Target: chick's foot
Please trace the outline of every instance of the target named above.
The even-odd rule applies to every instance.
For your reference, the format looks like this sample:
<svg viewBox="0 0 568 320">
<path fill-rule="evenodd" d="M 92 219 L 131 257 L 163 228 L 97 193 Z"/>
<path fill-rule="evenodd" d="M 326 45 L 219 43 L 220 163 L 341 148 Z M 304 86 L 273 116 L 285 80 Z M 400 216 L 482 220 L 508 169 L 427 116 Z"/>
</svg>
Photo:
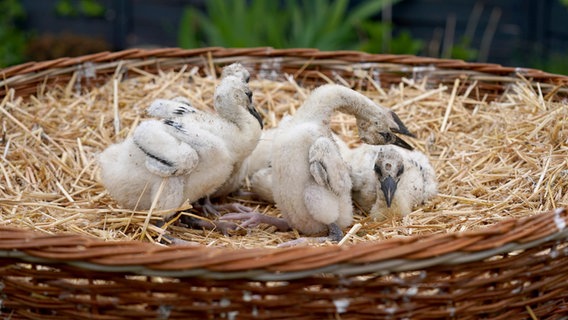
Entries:
<svg viewBox="0 0 568 320">
<path fill-rule="evenodd" d="M 224 236 L 230 235 L 230 232 L 236 230 L 239 226 L 235 223 L 223 221 L 214 221 L 196 218 L 191 216 L 181 216 L 179 220 L 180 223 L 185 225 L 190 228 L 200 228 L 208 230 L 217 230 L 222 232 Z"/>
<path fill-rule="evenodd" d="M 328 237 L 303 237 L 293 240 L 282 243 L 276 247 L 289 247 L 303 245 L 323 243 L 328 241 L 336 243 L 340 241 L 343 237 L 343 232 L 341 228 L 335 223 L 331 223 L 328 227 Z"/>
<path fill-rule="evenodd" d="M 206 215 L 212 217 L 220 217 L 222 212 L 247 213 L 253 212 L 253 209 L 235 202 L 234 203 L 218 204 L 213 204 L 209 197 L 204 197 L 206 198 L 201 199 L 196 203 L 192 206 L 197 210 L 202 211 Z"/>
<path fill-rule="evenodd" d="M 243 221 L 240 225 L 241 228 L 253 227 L 257 226 L 262 223 L 275 226 L 277 227 L 279 231 L 289 231 L 290 227 L 287 221 L 283 219 L 270 216 L 256 212 L 243 212 L 241 213 L 229 213 L 224 215 L 219 218 L 221 220 L 234 220 Z"/>
</svg>

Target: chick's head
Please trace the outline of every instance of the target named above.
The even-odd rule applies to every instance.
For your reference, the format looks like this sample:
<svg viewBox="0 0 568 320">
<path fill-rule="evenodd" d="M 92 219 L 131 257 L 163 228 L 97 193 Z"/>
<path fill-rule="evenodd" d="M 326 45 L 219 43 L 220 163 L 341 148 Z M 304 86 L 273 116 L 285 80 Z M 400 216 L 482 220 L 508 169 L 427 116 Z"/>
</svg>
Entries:
<svg viewBox="0 0 568 320">
<path fill-rule="evenodd" d="M 249 72 L 242 64 L 238 63 L 233 63 L 223 68 L 221 76 L 222 80 L 228 76 L 234 76 L 238 78 L 243 82 L 248 83 L 250 79 L 250 74 Z"/>
<path fill-rule="evenodd" d="M 358 134 L 362 141 L 368 144 L 377 145 L 381 145 L 392 144 L 411 150 L 413 149 L 408 143 L 396 135 L 397 130 L 389 126 L 390 125 L 386 118 L 378 118 L 369 120 L 365 119 L 357 119 Z"/>
<path fill-rule="evenodd" d="M 259 123 L 262 130 L 263 125 L 261 116 L 255 108 L 252 99 L 252 92 L 247 83 L 242 81 L 238 76 L 228 75 L 221 80 L 215 91 L 214 98 L 215 109 L 221 114 L 225 115 L 228 118 L 238 122 L 242 119 L 243 109 L 247 111 L 247 113 L 253 116 Z"/>
<path fill-rule="evenodd" d="M 387 207 L 390 207 L 397 189 L 398 183 L 405 170 L 404 163 L 401 155 L 397 152 L 390 148 L 384 148 L 377 153 L 374 165 L 374 171 L 379 182 L 378 186 L 381 190 L 386 200 Z"/>
</svg>

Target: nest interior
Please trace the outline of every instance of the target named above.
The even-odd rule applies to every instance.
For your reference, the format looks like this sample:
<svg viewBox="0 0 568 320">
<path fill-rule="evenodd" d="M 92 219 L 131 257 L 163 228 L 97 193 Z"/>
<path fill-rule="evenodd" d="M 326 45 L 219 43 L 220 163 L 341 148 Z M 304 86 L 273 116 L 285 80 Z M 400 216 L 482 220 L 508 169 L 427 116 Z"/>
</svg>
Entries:
<svg viewBox="0 0 568 320">
<path fill-rule="evenodd" d="M 414 235 L 474 230 L 508 218 L 517 218 L 568 205 L 568 121 L 568 103 L 556 95 L 558 87 L 546 93 L 521 75 L 514 76 L 500 95 L 493 96 L 480 89 L 484 82 L 457 77 L 453 83 L 432 83 L 432 78 L 439 76 L 433 68 L 417 69 L 398 83 L 381 84 L 381 73 L 374 68 L 359 70 L 350 78 L 337 73 L 313 72 L 315 81 L 306 81 L 300 73 L 292 74 L 277 66 L 259 68 L 243 59 L 242 63 L 250 68 L 254 103 L 262 114 L 266 128 L 275 127 L 284 115 L 293 114 L 317 84 L 340 83 L 359 91 L 378 103 L 395 111 L 416 136 L 410 143 L 428 156 L 435 169 L 439 183 L 439 195 L 406 217 L 376 222 L 357 209 L 354 220 L 363 226 L 347 242 L 353 243 Z M 214 230 L 197 230 L 180 227 L 173 222 L 159 228 L 152 223 L 158 219 L 146 212 L 127 210 L 117 205 L 107 194 L 98 179 L 97 155 L 108 146 L 127 137 L 140 122 L 148 119 L 145 110 L 153 99 L 185 96 L 195 107 L 213 112 L 212 99 L 219 69 L 210 62 L 200 66 L 190 64 L 149 73 L 142 67 L 117 64 L 114 74 L 97 86 L 84 86 L 85 69 L 77 70 L 67 81 L 54 85 L 39 85 L 33 94 L 21 98 L 16 90 L 8 90 L 0 105 L 1 141 L 2 160 L 0 166 L 0 224 L 52 234 L 66 232 L 92 236 L 105 240 L 140 240 L 158 242 L 165 232 L 198 245 L 238 248 L 271 247 L 300 236 L 295 232 L 278 232 L 272 227 L 263 226 L 226 236 Z M 359 144 L 354 118 L 343 114 L 335 114 L 331 128 L 353 147 Z M 278 215 L 278 209 L 273 205 L 248 198 L 230 197 L 221 201 L 238 201 L 263 213 Z M 186 214 L 201 216 L 198 211 L 186 210 Z"/>
<path fill-rule="evenodd" d="M 567 78 L 534 70 L 408 56 L 370 55 L 354 52 L 321 52 L 310 49 L 275 50 L 268 48 L 233 49 L 213 48 L 186 50 L 170 48 L 153 50 L 138 49 L 21 65 L 0 71 L 0 155 L 0 314 L 13 319 L 134 319 L 185 319 L 199 316 L 205 319 L 394 319 L 483 319 L 537 318 L 564 319 L 566 314 L 568 263 L 566 211 L 561 209 L 545 214 L 537 213 L 566 205 Z M 198 108 L 208 109 L 221 66 L 236 61 L 243 63 L 253 72 L 251 83 L 257 108 L 262 112 L 266 127 L 276 126 L 283 114 L 293 114 L 314 87 L 327 82 L 342 83 L 395 110 L 415 134 L 410 144 L 427 154 L 436 169 L 440 195 L 403 219 L 375 222 L 359 211 L 355 218 L 363 227 L 348 238 L 345 246 L 330 245 L 273 249 L 267 248 L 300 235 L 262 227 L 224 237 L 217 231 L 180 228 L 170 224 L 158 229 L 148 212 L 135 212 L 118 207 L 98 182 L 97 154 L 110 144 L 125 139 L 146 116 L 145 109 L 151 100 L 185 95 Z M 352 118 L 337 114 L 332 121 L 333 129 L 352 146 L 359 145 Z M 170 246 L 156 244 L 165 231 L 192 242 L 198 246 Z M 243 198 L 231 198 L 265 213 L 279 215 L 275 206 Z"/>
</svg>

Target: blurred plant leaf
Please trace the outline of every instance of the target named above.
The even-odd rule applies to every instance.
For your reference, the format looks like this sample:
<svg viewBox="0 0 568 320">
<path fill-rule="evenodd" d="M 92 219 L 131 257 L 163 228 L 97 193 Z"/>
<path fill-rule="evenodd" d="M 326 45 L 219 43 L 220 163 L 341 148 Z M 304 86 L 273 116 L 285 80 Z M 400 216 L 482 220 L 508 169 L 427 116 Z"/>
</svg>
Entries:
<svg viewBox="0 0 568 320">
<path fill-rule="evenodd" d="M 548 72 L 558 74 L 564 75 L 568 75 L 568 52 L 553 52 L 545 56 L 533 54 L 531 59 L 529 59 L 529 65 L 534 68 Z"/>
<path fill-rule="evenodd" d="M 25 11 L 23 7 L 18 0 L 0 0 L 0 16 L 1 18 L 0 23 L 11 23 L 18 19 L 24 18 L 26 15 Z"/>
<path fill-rule="evenodd" d="M 198 25 L 197 21 L 198 17 L 197 16 L 196 9 L 192 8 L 185 8 L 183 9 L 180 21 L 180 26 L 178 32 L 178 45 L 182 48 L 186 48 L 186 49 L 199 47 L 198 36 L 198 31 L 197 27 Z"/>
<path fill-rule="evenodd" d="M 472 48 L 470 39 L 466 37 L 462 37 L 451 49 L 451 58 L 464 60 L 469 61 L 475 60 L 478 54 L 478 50 Z"/>
<path fill-rule="evenodd" d="M 82 13 L 84 15 L 88 17 L 100 17 L 104 16 L 105 12 L 105 8 L 102 4 L 95 0 L 80 0 L 79 6 Z"/>
<path fill-rule="evenodd" d="M 24 53 L 27 40 L 27 35 L 17 25 L 25 18 L 26 14 L 24 8 L 18 0 L 0 0 L 0 68 L 1 68 L 23 62 L 24 58 Z"/>
<path fill-rule="evenodd" d="M 421 51 L 424 45 L 422 41 L 414 38 L 411 35 L 409 31 L 402 31 L 395 36 L 391 38 L 392 31 L 392 27 L 389 23 L 367 21 L 361 24 L 361 28 L 366 35 L 366 39 L 360 45 L 359 50 L 374 53 L 408 54 L 416 55 Z"/>
<path fill-rule="evenodd" d="M 361 22 L 359 27 L 363 34 L 365 34 L 365 40 L 364 38 L 359 46 L 360 50 L 372 53 L 384 53 L 384 49 L 387 45 L 385 42 L 385 34 L 390 33 L 391 29 L 389 25 L 385 23 L 379 22 L 363 21 L 365 22 Z"/>
<path fill-rule="evenodd" d="M 12 28 L 8 28 L 2 27 L 0 30 L 0 43 L 2 43 L 2 46 L 0 46 L 0 68 L 5 67 L 23 62 L 23 57 L 25 49 L 26 43 L 26 37 L 19 30 Z"/>
<path fill-rule="evenodd" d="M 417 55 L 422 49 L 424 45 L 423 41 L 416 39 L 412 37 L 409 31 L 402 31 L 395 37 L 391 40 L 390 53 L 395 54 L 408 54 Z"/>
<path fill-rule="evenodd" d="M 68 0 L 58 0 L 54 6 L 56 15 L 64 17 L 75 17 L 79 16 L 79 13 L 84 16 L 93 18 L 102 17 L 105 15 L 106 10 L 104 6 L 99 1 L 95 0 L 79 0 L 78 4 L 76 4 L 76 1 Z"/>
<path fill-rule="evenodd" d="M 71 1 L 72 0 L 59 0 L 55 5 L 55 12 L 58 16 L 67 17 L 73 17 L 78 15 L 77 11 Z"/>
<path fill-rule="evenodd" d="M 353 25 L 357 25 L 364 21 L 381 12 L 387 5 L 391 6 L 401 1 L 402 0 L 372 0 L 370 1 L 365 1 L 356 7 L 352 9 L 352 10 L 347 18 L 346 23 Z"/>
</svg>

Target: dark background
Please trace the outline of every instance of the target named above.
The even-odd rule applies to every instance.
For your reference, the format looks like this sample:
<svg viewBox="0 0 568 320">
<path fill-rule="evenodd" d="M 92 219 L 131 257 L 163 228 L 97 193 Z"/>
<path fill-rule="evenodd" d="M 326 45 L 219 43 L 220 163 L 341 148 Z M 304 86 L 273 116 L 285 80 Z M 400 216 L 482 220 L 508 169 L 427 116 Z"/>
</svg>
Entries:
<svg viewBox="0 0 568 320">
<path fill-rule="evenodd" d="M 461 58 L 465 60 L 497 63 L 509 66 L 531 67 L 557 73 L 568 74 L 568 7 L 559 0 L 403 0 L 394 4 L 390 10 L 373 18 L 379 20 L 387 18 L 392 22 L 394 35 L 402 31 L 408 32 L 414 40 L 420 41 L 422 45 L 419 50 L 410 53 L 424 56 Z M 183 9 L 193 7 L 203 11 L 205 0 L 100 0 L 96 1 L 105 11 L 93 15 L 81 13 L 61 14 L 56 7 L 62 0 L 19 0 L 25 12 L 25 17 L 17 20 L 17 27 L 27 36 L 26 53 L 22 60 L 35 60 L 50 59 L 60 55 L 78 55 L 106 50 L 118 50 L 135 47 L 180 47 L 179 32 Z M 79 1 L 70 0 L 66 3 L 78 7 Z M 350 7 L 355 5 L 359 1 L 351 1 Z"/>
</svg>

